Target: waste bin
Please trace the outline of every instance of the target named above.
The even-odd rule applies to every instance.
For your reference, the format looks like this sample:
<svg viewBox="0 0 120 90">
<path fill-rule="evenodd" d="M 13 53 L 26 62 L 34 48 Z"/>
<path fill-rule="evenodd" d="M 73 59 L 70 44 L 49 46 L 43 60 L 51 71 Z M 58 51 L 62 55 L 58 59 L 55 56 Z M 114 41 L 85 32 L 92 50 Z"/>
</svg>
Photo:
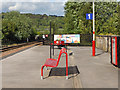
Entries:
<svg viewBox="0 0 120 90">
<path fill-rule="evenodd" d="M 111 56 L 111 63 L 116 66 L 120 68 L 120 36 L 112 36 L 111 39 L 111 54 L 110 52 Z"/>
</svg>

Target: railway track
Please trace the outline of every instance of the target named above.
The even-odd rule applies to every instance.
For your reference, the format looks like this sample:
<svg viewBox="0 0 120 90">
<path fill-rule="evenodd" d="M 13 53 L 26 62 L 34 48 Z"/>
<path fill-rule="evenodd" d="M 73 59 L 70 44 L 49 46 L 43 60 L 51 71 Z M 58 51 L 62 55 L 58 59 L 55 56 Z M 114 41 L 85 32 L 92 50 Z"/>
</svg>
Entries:
<svg viewBox="0 0 120 90">
<path fill-rule="evenodd" d="M 9 46 L 0 48 L 0 52 L 3 52 L 15 49 L 26 46 L 34 44 L 37 44 L 35 45 L 39 44 L 38 45 L 43 43 L 35 41 L 33 42 L 25 43 L 14 45 Z"/>
<path fill-rule="evenodd" d="M 17 45 L 13 45 L 8 47 L 3 47 L 5 48 L 0 49 L 1 50 L 0 55 L 0 60 L 2 58 L 3 59 L 10 56 L 15 54 L 19 52 L 32 47 L 38 45 L 42 45 L 44 43 L 40 42 L 28 42 L 30 43 L 25 43 Z"/>
</svg>

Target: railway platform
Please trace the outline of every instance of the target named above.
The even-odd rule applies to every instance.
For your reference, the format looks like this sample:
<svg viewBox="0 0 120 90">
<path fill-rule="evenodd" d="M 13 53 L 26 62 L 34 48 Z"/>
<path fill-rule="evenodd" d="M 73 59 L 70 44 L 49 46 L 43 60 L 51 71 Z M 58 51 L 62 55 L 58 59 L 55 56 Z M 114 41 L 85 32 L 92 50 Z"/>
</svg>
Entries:
<svg viewBox="0 0 120 90">
<path fill-rule="evenodd" d="M 35 46 L 31 48 L 25 50 L 3 59 L 2 60 L 2 88 L 118 88 L 118 68 L 114 67 L 111 63 L 110 65 L 110 60 L 109 53 L 106 53 L 101 50 L 97 49 L 97 52 L 95 57 L 94 58 L 91 54 L 91 47 L 81 47 L 83 46 L 77 47 L 69 46 L 68 49 L 68 53 L 72 52 L 73 53 L 69 55 L 69 78 L 67 81 L 65 78 L 65 56 L 63 55 L 57 68 L 48 68 L 48 70 L 45 69 L 44 72 L 45 79 L 41 80 L 40 74 L 40 70 L 41 66 L 45 63 L 46 59 L 49 58 L 49 46 L 44 46 L 46 45 L 42 46 Z M 55 54 L 54 58 L 58 58 L 57 57 L 59 53 L 60 49 L 55 48 Z"/>
</svg>

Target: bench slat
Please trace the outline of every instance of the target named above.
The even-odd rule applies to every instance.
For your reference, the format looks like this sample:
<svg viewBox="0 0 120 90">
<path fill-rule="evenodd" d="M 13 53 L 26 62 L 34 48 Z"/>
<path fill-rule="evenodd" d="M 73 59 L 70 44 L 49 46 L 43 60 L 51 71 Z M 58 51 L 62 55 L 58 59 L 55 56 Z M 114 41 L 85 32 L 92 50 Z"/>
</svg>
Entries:
<svg viewBox="0 0 120 90">
<path fill-rule="evenodd" d="M 57 59 L 48 58 L 45 63 L 46 67 L 47 66 L 55 67 L 57 64 Z"/>
</svg>

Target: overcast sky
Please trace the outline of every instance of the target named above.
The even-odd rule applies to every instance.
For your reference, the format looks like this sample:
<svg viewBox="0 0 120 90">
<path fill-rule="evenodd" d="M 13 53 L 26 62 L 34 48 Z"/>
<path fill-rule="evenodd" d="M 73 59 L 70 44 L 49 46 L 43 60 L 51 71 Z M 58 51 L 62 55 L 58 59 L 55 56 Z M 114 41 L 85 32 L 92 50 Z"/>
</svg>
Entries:
<svg viewBox="0 0 120 90">
<path fill-rule="evenodd" d="M 14 10 L 18 11 L 22 13 L 29 13 L 38 14 L 42 14 L 53 15 L 64 16 L 64 10 L 65 2 L 67 2 L 67 0 L 2 0 L 2 12 L 8 12 Z"/>
</svg>

